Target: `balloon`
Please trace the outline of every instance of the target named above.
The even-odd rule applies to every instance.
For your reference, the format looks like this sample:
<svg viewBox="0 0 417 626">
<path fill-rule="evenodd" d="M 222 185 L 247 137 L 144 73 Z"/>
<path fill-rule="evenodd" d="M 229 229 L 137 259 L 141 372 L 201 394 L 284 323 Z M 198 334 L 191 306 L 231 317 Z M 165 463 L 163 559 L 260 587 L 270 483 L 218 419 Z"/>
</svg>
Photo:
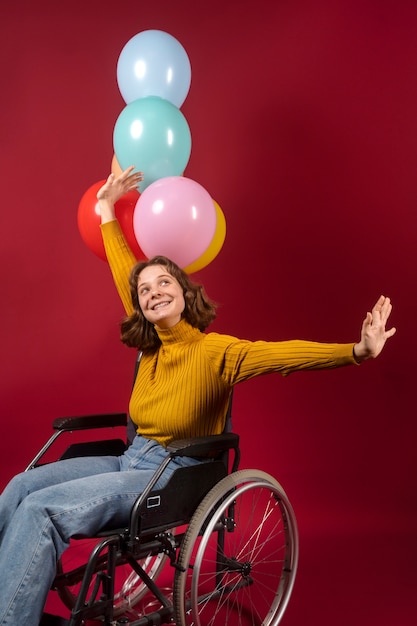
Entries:
<svg viewBox="0 0 417 626">
<path fill-rule="evenodd" d="M 96 196 L 98 191 L 105 182 L 105 179 L 94 184 L 85 192 L 80 201 L 78 209 L 77 220 L 79 231 L 84 242 L 91 251 L 103 260 L 106 260 L 105 252 L 100 227 L 101 219 L 97 200 Z M 133 228 L 133 214 L 138 200 L 139 194 L 135 191 L 131 191 L 124 195 L 115 205 L 116 216 L 129 245 L 137 259 L 143 259 L 145 257 L 137 242 Z"/>
<path fill-rule="evenodd" d="M 122 110 L 116 122 L 113 135 L 115 155 L 122 170 L 132 165 L 144 173 L 144 180 L 140 185 L 141 191 L 158 179 L 182 174 L 189 160 L 191 149 L 191 134 L 187 121 L 179 109 L 167 101 L 156 97 L 148 97 L 133 101 Z"/>
<path fill-rule="evenodd" d="M 170 34 L 157 30 L 148 30 L 137 34 L 126 43 L 120 54 L 117 65 L 117 81 L 122 96 L 127 104 L 137 99 L 149 96 L 158 96 L 170 102 L 180 108 L 188 94 L 191 80 L 191 68 L 188 56 L 182 45 Z"/>
<path fill-rule="evenodd" d="M 202 269 L 211 263 L 221 250 L 226 236 L 226 222 L 224 214 L 217 202 L 213 200 L 216 211 L 216 216 L 217 220 L 215 233 L 211 242 L 207 249 L 195 262 L 184 268 L 187 273 L 193 273 Z"/>
<path fill-rule="evenodd" d="M 182 267 L 187 267 L 201 256 L 209 246 L 215 234 L 217 221 L 216 208 L 208 192 L 199 183 L 184 177 L 179 176 L 160 179 L 145 189 L 137 203 L 133 218 L 133 225 L 137 240 L 141 248 L 148 257 L 156 255 L 165 255 Z"/>
</svg>

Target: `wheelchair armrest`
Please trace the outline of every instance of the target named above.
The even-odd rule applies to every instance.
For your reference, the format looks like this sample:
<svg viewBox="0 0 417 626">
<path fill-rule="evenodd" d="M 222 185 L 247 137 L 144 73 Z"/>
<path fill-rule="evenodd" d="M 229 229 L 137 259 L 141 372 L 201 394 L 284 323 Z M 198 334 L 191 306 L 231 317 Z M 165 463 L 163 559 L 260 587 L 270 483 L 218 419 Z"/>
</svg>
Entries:
<svg viewBox="0 0 417 626">
<path fill-rule="evenodd" d="M 180 457 L 209 457 L 215 454 L 228 450 L 233 449 L 237 450 L 239 443 L 239 436 L 234 433 L 222 433 L 224 434 L 172 441 L 167 447 L 171 457 L 179 456 Z"/>
<path fill-rule="evenodd" d="M 127 426 L 127 417 L 126 413 L 113 413 L 109 414 L 101 414 L 82 416 L 64 417 L 58 418 L 53 421 L 53 429 L 60 431 L 68 431 L 101 428 L 123 426 Z"/>
</svg>

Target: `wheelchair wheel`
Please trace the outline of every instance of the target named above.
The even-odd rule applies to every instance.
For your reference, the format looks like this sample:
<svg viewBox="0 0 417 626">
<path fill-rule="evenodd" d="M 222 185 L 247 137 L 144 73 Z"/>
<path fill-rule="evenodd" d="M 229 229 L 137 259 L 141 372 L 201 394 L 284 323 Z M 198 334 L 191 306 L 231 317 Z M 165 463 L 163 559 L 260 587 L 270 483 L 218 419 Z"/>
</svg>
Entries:
<svg viewBox="0 0 417 626">
<path fill-rule="evenodd" d="M 294 583 L 298 560 L 298 534 L 295 516 L 291 505 L 283 489 L 273 477 L 259 470 L 242 470 L 225 477 L 206 496 L 193 515 L 182 544 L 174 584 L 174 607 L 176 623 L 181 626 L 223 626 L 228 623 L 237 626 L 276 626 L 280 621 L 288 603 Z"/>
<path fill-rule="evenodd" d="M 137 574 L 128 564 L 122 564 L 116 568 L 116 574 L 114 598 L 114 616 L 117 617 L 127 612 L 139 603 L 148 592 L 148 588 Z M 97 539 L 83 539 L 75 541 L 64 553 L 58 564 L 57 571 L 58 575 L 76 568 L 82 563 L 86 563 L 97 542 Z M 167 557 L 164 553 L 150 555 L 138 561 L 147 574 L 154 580 L 158 577 L 165 565 Z M 64 604 L 71 610 L 75 605 L 81 583 L 82 577 L 80 576 L 77 582 L 72 585 L 58 586 L 56 590 Z M 94 588 L 96 577 L 94 576 L 91 582 L 90 589 Z"/>
</svg>

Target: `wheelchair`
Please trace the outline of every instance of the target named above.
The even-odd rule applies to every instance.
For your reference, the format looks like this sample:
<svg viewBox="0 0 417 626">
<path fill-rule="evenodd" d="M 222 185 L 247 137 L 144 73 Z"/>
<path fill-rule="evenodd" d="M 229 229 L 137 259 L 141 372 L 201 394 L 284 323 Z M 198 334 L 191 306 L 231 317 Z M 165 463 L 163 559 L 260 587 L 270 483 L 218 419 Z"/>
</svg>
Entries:
<svg viewBox="0 0 417 626">
<path fill-rule="evenodd" d="M 44 613 L 40 626 L 76 626 L 102 623 L 106 625 L 155 626 L 163 624 L 183 626 L 276 626 L 281 620 L 291 595 L 297 570 L 299 545 L 296 518 L 292 507 L 281 485 L 270 474 L 254 469 L 239 469 L 239 436 L 232 431 L 218 435 L 172 442 L 168 447 L 168 455 L 132 507 L 129 524 L 124 528 L 109 528 L 93 537 L 75 537 L 59 562 L 53 588 L 72 613 L 68 619 Z M 54 433 L 26 470 L 30 470 L 40 464 L 51 446 L 61 435 L 71 436 L 87 429 L 126 427 L 130 418 L 124 413 L 55 419 L 53 425 Z M 126 447 L 125 439 L 114 438 L 90 442 L 72 443 L 59 458 L 99 455 L 122 454 Z M 172 459 L 180 456 L 196 457 L 208 461 L 177 469 L 163 489 L 154 489 L 155 485 Z"/>
</svg>

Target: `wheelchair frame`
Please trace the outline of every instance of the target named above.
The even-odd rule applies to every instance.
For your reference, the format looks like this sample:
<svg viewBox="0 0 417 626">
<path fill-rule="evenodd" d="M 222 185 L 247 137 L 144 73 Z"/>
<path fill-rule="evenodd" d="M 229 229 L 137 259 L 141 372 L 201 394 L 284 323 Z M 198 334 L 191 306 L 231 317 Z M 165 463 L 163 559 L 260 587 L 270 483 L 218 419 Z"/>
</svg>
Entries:
<svg viewBox="0 0 417 626">
<path fill-rule="evenodd" d="M 222 626 L 227 623 L 239 626 L 276 626 L 281 621 L 292 592 L 297 568 L 299 547 L 297 524 L 293 509 L 281 485 L 271 476 L 259 470 L 238 470 L 240 458 L 239 437 L 233 433 L 172 442 L 167 449 L 169 453 L 132 507 L 129 525 L 124 528 L 106 530 L 90 540 L 95 543 L 85 564 L 66 570 L 61 558 L 53 586 L 72 613 L 69 620 L 45 614 L 39 626 L 80 626 L 98 618 L 105 625 L 155 626 L 172 623 L 182 626 Z M 59 436 L 68 432 L 106 427 L 127 426 L 126 413 L 56 419 L 53 424 L 54 433 L 26 470 L 35 468 Z M 61 457 L 112 454 L 122 454 L 126 444 L 118 438 L 104 441 L 72 444 Z M 155 485 L 169 463 L 178 456 L 197 457 L 208 461 L 193 466 L 177 469 L 163 489 L 155 490 Z M 156 580 L 168 562 L 173 573 L 172 598 L 156 584 Z M 119 583 L 117 572 L 126 566 L 131 573 Z M 135 608 L 145 598 L 153 598 L 139 613 Z M 229 452 L 233 452 L 233 460 L 229 462 Z"/>
</svg>

